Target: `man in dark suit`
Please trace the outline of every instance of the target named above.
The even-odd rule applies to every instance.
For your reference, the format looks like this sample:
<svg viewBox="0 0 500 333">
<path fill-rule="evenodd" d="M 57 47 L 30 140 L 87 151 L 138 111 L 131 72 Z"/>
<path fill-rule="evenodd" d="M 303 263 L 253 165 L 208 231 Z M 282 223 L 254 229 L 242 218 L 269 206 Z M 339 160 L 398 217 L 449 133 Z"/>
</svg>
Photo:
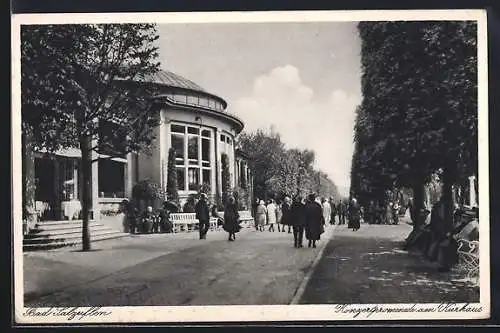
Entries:
<svg viewBox="0 0 500 333">
<path fill-rule="evenodd" d="M 303 241 L 304 229 L 306 224 L 305 215 L 305 207 L 300 196 L 298 194 L 294 199 L 292 204 L 290 208 L 290 223 L 293 227 L 294 243 L 294 248 L 303 248 Z"/>
<path fill-rule="evenodd" d="M 209 207 L 207 202 L 207 198 L 205 193 L 201 193 L 200 198 L 195 207 L 196 218 L 198 219 L 199 223 L 199 231 L 200 239 L 206 239 L 206 235 L 208 231 L 209 227 L 210 217 L 210 212 Z"/>
</svg>

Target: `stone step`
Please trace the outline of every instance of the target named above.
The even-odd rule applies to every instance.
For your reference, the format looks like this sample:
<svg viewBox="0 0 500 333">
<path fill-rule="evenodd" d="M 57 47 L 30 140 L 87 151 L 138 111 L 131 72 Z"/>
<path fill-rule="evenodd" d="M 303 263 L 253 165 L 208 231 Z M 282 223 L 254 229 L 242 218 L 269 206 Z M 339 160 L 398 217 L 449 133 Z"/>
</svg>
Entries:
<svg viewBox="0 0 500 333">
<path fill-rule="evenodd" d="M 82 232 L 76 232 L 69 234 L 57 234 L 43 235 L 37 238 L 29 238 L 24 240 L 23 244 L 29 245 L 30 244 L 41 244 L 58 243 L 73 242 L 77 240 L 81 240 L 82 236 Z M 91 239 L 105 235 L 115 234 L 123 232 L 115 230 L 114 229 L 106 228 L 107 229 L 90 232 Z"/>
<path fill-rule="evenodd" d="M 67 220 L 47 221 L 39 221 L 37 222 L 37 226 L 43 227 L 50 226 L 63 226 L 83 224 L 81 219 L 77 219 L 75 220 Z M 90 220 L 89 223 L 95 222 L 99 222 L 96 220 Z"/>
<path fill-rule="evenodd" d="M 27 252 L 30 251 L 51 250 L 66 247 L 71 247 L 81 245 L 82 243 L 81 237 L 77 239 L 66 240 L 62 242 L 54 242 L 43 244 L 23 244 L 23 251 Z M 114 232 L 114 233 L 98 235 L 91 236 L 91 243 L 113 239 L 121 238 L 131 236 L 127 233 L 118 232 Z"/>
<path fill-rule="evenodd" d="M 81 229 L 82 228 L 82 224 L 81 222 L 79 223 L 73 223 L 61 225 L 56 225 L 52 224 L 48 225 L 38 225 L 33 229 L 29 232 L 35 233 L 38 233 L 46 231 L 49 232 L 63 230 Z M 101 222 L 89 222 L 89 228 L 104 226 L 105 224 Z"/>
<path fill-rule="evenodd" d="M 45 237 L 52 238 L 60 238 L 61 235 L 65 237 L 70 236 L 74 234 L 82 234 L 82 229 L 81 225 L 76 227 L 68 228 L 52 229 L 46 230 L 48 229 L 37 230 L 29 234 L 24 236 L 24 239 L 29 240 L 27 239 L 47 238 Z M 95 232 L 106 230 L 110 230 L 111 228 L 102 224 L 98 225 L 89 226 L 89 231 L 91 234 Z"/>
</svg>

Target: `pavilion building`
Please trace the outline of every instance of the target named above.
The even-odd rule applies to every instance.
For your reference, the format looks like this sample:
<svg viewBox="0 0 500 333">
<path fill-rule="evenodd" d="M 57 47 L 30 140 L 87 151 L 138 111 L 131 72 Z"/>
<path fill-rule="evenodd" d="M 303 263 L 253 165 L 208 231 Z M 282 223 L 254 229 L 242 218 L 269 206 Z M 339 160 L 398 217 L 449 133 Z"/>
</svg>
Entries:
<svg viewBox="0 0 500 333">
<path fill-rule="evenodd" d="M 227 111 L 227 102 L 222 98 L 205 90 L 195 83 L 169 71 L 162 70 L 155 74 L 135 81 L 155 85 L 159 93 L 153 96 L 160 105 L 155 109 L 161 122 L 154 130 L 155 138 L 148 152 L 131 153 L 115 158 L 94 153 L 92 169 L 92 218 L 99 219 L 102 213 L 106 214 L 117 210 L 122 200 L 131 196 L 133 186 L 139 181 L 148 179 L 160 185 L 166 192 L 168 168 L 168 155 L 170 147 L 175 148 L 175 169 L 181 205 L 190 195 L 197 193 L 201 185 L 208 185 L 212 201 L 222 192 L 222 155 L 227 155 L 230 177 L 230 187 L 245 186 L 251 191 L 252 175 L 246 155 L 235 147 L 235 140 L 244 127 L 243 121 Z M 81 208 L 82 187 L 81 154 L 79 149 L 65 149 L 49 156 L 40 152 L 29 154 L 34 166 L 32 174 L 35 187 L 35 209 L 40 217 L 54 220 L 78 218 Z"/>
</svg>

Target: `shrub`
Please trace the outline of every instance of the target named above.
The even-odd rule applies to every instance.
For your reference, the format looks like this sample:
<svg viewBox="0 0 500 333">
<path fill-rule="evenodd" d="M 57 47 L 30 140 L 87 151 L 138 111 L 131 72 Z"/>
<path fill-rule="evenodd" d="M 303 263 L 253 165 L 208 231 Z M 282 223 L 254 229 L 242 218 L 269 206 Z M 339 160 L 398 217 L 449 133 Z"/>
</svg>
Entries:
<svg viewBox="0 0 500 333">
<path fill-rule="evenodd" d="M 222 174 L 222 203 L 223 205 L 227 204 L 228 199 L 231 194 L 230 181 L 229 160 L 227 154 L 222 154 L 221 158 Z"/>
<path fill-rule="evenodd" d="M 145 206 L 151 206 L 155 209 L 160 209 L 162 205 L 164 198 L 164 193 L 160 185 L 155 182 L 148 179 L 145 179 L 135 184 L 132 190 L 132 197 L 133 201 L 139 203 L 139 208 L 141 212 Z"/>
<path fill-rule="evenodd" d="M 245 189 L 241 187 L 237 187 L 233 189 L 233 194 L 236 200 L 237 205 L 239 210 L 244 210 L 248 209 L 249 203 L 249 192 Z"/>
<path fill-rule="evenodd" d="M 174 203 L 179 207 L 179 200 L 178 189 L 177 176 L 175 162 L 175 149 L 170 147 L 168 156 L 167 173 L 167 184 L 166 188 L 167 200 Z"/>
</svg>

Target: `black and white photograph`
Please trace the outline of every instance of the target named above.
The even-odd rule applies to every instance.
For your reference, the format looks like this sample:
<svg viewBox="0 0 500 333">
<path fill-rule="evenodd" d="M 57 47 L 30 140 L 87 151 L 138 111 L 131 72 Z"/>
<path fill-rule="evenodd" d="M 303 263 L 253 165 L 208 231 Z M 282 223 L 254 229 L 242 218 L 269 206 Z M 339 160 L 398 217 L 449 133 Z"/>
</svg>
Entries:
<svg viewBox="0 0 500 333">
<path fill-rule="evenodd" d="M 12 16 L 12 144 L 14 283 L 15 321 L 28 324 L 290 321 L 331 320 L 484 319 L 490 316 L 487 52 L 486 15 L 482 10 L 411 10 L 403 11 L 343 11 L 78 14 L 20 14 Z"/>
</svg>

